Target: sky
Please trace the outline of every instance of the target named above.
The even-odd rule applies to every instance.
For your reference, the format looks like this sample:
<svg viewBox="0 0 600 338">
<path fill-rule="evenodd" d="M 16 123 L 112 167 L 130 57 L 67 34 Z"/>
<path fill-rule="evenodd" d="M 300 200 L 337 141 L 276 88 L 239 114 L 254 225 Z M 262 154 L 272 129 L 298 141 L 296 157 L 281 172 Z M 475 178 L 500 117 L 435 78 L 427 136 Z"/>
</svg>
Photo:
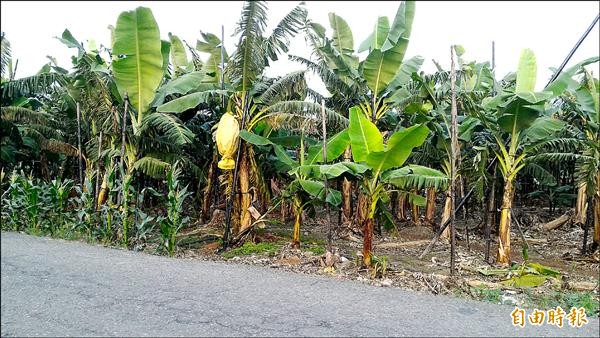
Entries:
<svg viewBox="0 0 600 338">
<path fill-rule="evenodd" d="M 495 41 L 496 78 L 500 79 L 509 72 L 516 70 L 521 49 L 530 48 L 536 53 L 538 69 L 537 89 L 541 90 L 551 76 L 550 67 L 557 68 L 600 11 L 600 1 L 497 2 L 445 1 L 417 1 L 416 12 L 406 58 L 418 55 L 426 58 L 422 70 L 429 72 L 436 71 L 432 58 L 448 70 L 450 65 L 450 45 L 460 44 L 467 50 L 463 57 L 467 61 L 490 61 L 492 56 L 492 41 Z M 237 39 L 232 36 L 244 2 L 238 1 L 106 1 L 45 2 L 27 1 L 1 1 L 1 28 L 12 45 L 13 58 L 19 59 L 17 78 L 35 74 L 48 61 L 47 54 L 56 57 L 60 66 L 70 68 L 70 57 L 77 51 L 69 49 L 53 37 L 61 35 L 66 27 L 81 42 L 94 39 L 97 44 L 110 45 L 109 25 L 115 25 L 119 13 L 142 5 L 151 9 L 160 28 L 161 37 L 167 41 L 169 31 L 194 46 L 202 31 L 220 34 L 222 24 L 225 30 L 225 46 L 229 53 L 233 52 Z M 330 35 L 328 12 L 334 12 L 345 19 L 352 28 L 355 50 L 371 32 L 378 16 L 388 16 L 391 23 L 398 7 L 399 1 L 306 1 L 309 19 L 327 27 Z M 597 24 L 573 56 L 569 64 L 574 64 L 586 58 L 600 55 L 599 25 Z M 269 23 L 267 32 L 299 2 L 294 1 L 268 2 Z M 304 67 L 283 57 L 267 70 L 269 76 L 281 75 Z M 309 57 L 310 51 L 301 35 L 290 43 L 290 54 Z M 309 75 L 308 84 L 318 90 L 319 81 Z M 596 63 L 590 70 L 597 76 L 600 72 Z M 362 52 L 361 60 L 366 57 L 366 52 Z"/>
</svg>

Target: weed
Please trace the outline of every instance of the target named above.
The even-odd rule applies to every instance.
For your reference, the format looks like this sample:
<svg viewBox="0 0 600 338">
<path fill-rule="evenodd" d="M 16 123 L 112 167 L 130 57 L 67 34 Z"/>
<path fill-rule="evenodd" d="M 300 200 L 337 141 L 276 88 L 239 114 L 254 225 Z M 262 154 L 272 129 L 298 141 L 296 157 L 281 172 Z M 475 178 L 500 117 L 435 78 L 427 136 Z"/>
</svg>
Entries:
<svg viewBox="0 0 600 338">
<path fill-rule="evenodd" d="M 375 279 L 376 278 L 381 278 L 385 277 L 388 265 L 388 257 L 386 256 L 378 256 L 372 255 L 371 260 L 372 258 L 372 267 L 370 271 L 371 277 L 371 278 Z"/>
<path fill-rule="evenodd" d="M 310 247 L 306 249 L 314 254 L 314 255 L 319 256 L 324 254 L 325 252 L 325 248 L 322 246 L 310 246 Z"/>
<path fill-rule="evenodd" d="M 573 307 L 579 308 L 583 306 L 588 316 L 600 316 L 600 303 L 596 295 L 591 292 L 570 292 L 568 291 L 554 292 L 550 294 L 539 294 L 528 291 L 525 292 L 527 305 L 533 307 L 544 309 L 550 309 L 559 306 L 564 309 L 569 309 Z"/>
<path fill-rule="evenodd" d="M 498 304 L 502 303 L 501 302 L 501 297 L 502 293 L 501 289 L 491 289 L 481 286 L 477 287 L 475 287 L 471 288 L 472 293 L 476 296 L 476 298 L 480 300 Z"/>
</svg>

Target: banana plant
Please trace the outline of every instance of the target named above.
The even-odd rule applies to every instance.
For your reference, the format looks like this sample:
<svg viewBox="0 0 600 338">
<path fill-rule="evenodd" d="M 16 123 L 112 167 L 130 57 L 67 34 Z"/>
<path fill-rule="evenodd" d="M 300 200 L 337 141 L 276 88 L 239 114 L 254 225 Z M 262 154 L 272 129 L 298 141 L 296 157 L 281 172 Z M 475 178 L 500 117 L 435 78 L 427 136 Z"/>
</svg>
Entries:
<svg viewBox="0 0 600 338">
<path fill-rule="evenodd" d="M 427 175 L 432 180 L 446 180 L 446 175 L 436 170 L 418 166 L 414 166 L 401 168 L 411 154 L 414 148 L 421 146 L 430 131 L 424 124 L 418 124 L 398 131 L 391 135 L 385 144 L 381 133 L 367 115 L 370 111 L 365 111 L 358 107 L 352 107 L 349 112 L 350 118 L 348 133 L 354 162 L 364 164 L 369 168 L 369 172 L 359 181 L 361 189 L 366 197 L 367 213 L 363 233 L 363 265 L 371 266 L 372 256 L 372 248 L 374 217 L 380 201 L 389 199 L 386 183 L 402 187 L 410 180 L 414 180 L 416 176 L 425 179 Z M 414 199 L 423 199 L 425 198 L 408 193 Z"/>
<path fill-rule="evenodd" d="M 343 162 L 332 164 L 323 164 L 323 145 L 315 144 L 306 149 L 304 131 L 300 137 L 300 145 L 297 159 L 293 159 L 281 144 L 275 143 L 269 139 L 244 130 L 239 135 L 245 141 L 256 146 L 272 146 L 275 154 L 276 168 L 290 176 L 291 180 L 282 192 L 282 198 L 291 200 L 295 213 L 295 219 L 293 230 L 292 245 L 296 248 L 300 248 L 300 229 L 302 225 L 302 213 L 308 205 L 328 203 L 336 208 L 341 202 L 341 192 L 330 188 L 325 192 L 324 178 L 333 179 L 345 174 L 356 176 L 365 172 L 368 168 L 364 165 L 348 162 Z M 329 139 L 327 143 L 327 161 L 331 161 L 337 158 L 343 153 L 349 142 L 348 130 L 346 129 Z"/>
<path fill-rule="evenodd" d="M 586 208 L 591 207 L 594 220 L 594 241 L 596 245 L 600 245 L 600 144 L 599 91 L 598 79 L 593 77 L 583 66 L 599 62 L 598 56 L 583 61 L 563 72 L 555 82 L 547 88 L 560 95 L 556 103 L 562 113 L 562 119 L 566 121 L 568 125 L 563 134 L 556 138 L 544 140 L 534 147 L 533 151 L 535 155 L 531 156 L 530 162 L 534 163 L 539 162 L 553 164 L 569 161 L 575 161 L 575 176 L 577 187 L 577 199 L 575 213 L 575 222 L 579 224 L 586 224 Z M 587 206 L 589 198 L 593 202 L 593 206 Z M 579 74 L 583 75 L 579 81 L 575 79 Z"/>
<path fill-rule="evenodd" d="M 516 86 L 514 91 L 503 91 L 493 98 L 486 99 L 483 104 L 485 109 L 494 115 L 481 119 L 491 131 L 499 149 L 495 152 L 504 181 L 504 190 L 502 199 L 499 230 L 499 240 L 497 256 L 497 263 L 504 265 L 510 265 L 510 236 L 511 212 L 515 190 L 514 183 L 518 174 L 527 163 L 527 158 L 533 145 L 563 128 L 563 122 L 546 114 L 545 103 L 554 95 L 552 91 L 535 92 L 537 66 L 534 52 L 526 48 L 521 54 L 516 77 Z M 508 145 L 506 143 L 505 134 L 508 138 Z"/>
<path fill-rule="evenodd" d="M 331 37 L 326 37 L 326 29 L 320 24 L 308 21 L 305 26 L 305 34 L 308 45 L 312 48 L 315 62 L 298 56 L 290 56 L 291 60 L 301 63 L 309 70 L 318 75 L 332 95 L 327 99 L 313 91 L 309 91 L 310 95 L 319 101 L 324 100 L 331 109 L 345 115 L 352 106 L 359 105 L 366 112 L 369 119 L 376 123 L 391 112 L 395 112 L 393 98 L 405 91 L 405 87 L 412 74 L 418 70 L 423 62 L 423 58 L 419 56 L 404 60 L 410 37 L 416 6 L 414 1 L 404 1 L 399 4 L 391 26 L 387 17 L 379 17 L 370 36 L 358 48 L 358 52 L 369 51 L 368 57 L 361 61 L 355 51 L 353 34 L 347 22 L 336 13 L 329 13 L 329 21 L 332 31 Z M 352 218 L 351 197 L 351 182 L 344 179 L 343 188 L 343 209 L 344 219 L 348 221 Z M 344 154 L 345 161 L 351 161 L 351 151 L 349 147 Z M 364 213 L 359 210 L 359 215 Z"/>
<path fill-rule="evenodd" d="M 134 10 L 124 12 L 120 14 L 113 32 L 112 52 L 113 60 L 111 64 L 115 82 L 118 88 L 120 96 L 128 95 L 130 104 L 129 111 L 133 133 L 126 145 L 127 169 L 129 173 L 138 168 L 155 177 L 160 173 L 164 173 L 168 166 L 165 157 L 152 150 L 159 146 L 169 149 L 168 144 L 181 146 L 193 142 L 194 135 L 189 129 L 185 127 L 177 116 L 152 109 L 152 103 L 157 101 L 156 96 L 161 94 L 163 98 L 177 85 L 173 84 L 161 91 L 157 92 L 164 79 L 169 62 L 170 42 L 160 40 L 159 28 L 150 9 L 143 7 L 139 7 Z M 172 35 L 170 36 L 176 45 L 173 49 L 173 61 L 177 68 L 184 62 L 179 39 Z M 180 84 L 184 76 L 173 79 Z M 148 136 L 146 140 L 142 138 Z M 142 154 L 143 149 L 146 153 Z"/>
<path fill-rule="evenodd" d="M 231 113 L 236 119 L 240 128 L 250 132 L 268 136 L 272 130 L 285 129 L 294 129 L 307 120 L 313 120 L 320 112 L 320 105 L 306 100 L 307 91 L 304 71 L 294 72 L 278 78 L 271 78 L 265 75 L 265 71 L 271 62 L 276 61 L 282 53 L 287 52 L 290 39 L 300 32 L 306 19 L 306 9 L 302 3 L 295 7 L 276 24 L 271 34 L 267 35 L 265 31 L 267 20 L 267 3 L 260 1 L 246 1 L 243 6 L 240 20 L 236 28 L 235 35 L 239 38 L 236 50 L 227 59 L 227 64 L 223 71 L 225 91 L 202 87 L 172 101 L 157 107 L 158 111 L 178 113 L 207 103 L 211 96 L 218 93 L 225 97 L 225 105 L 220 104 L 219 114 Z M 248 228 L 252 222 L 249 210 L 252 199 L 250 193 L 256 193 L 257 200 L 268 201 L 269 193 L 263 178 L 262 169 L 258 166 L 253 148 L 243 140 L 237 150 L 241 152 L 238 167 L 238 181 L 234 182 L 229 178 L 228 190 L 235 184 L 241 192 L 240 197 L 234 201 L 232 227 L 234 235 Z M 211 54 L 206 64 L 206 84 L 214 84 L 215 75 L 219 75 L 217 61 L 220 57 L 220 49 L 215 48 L 221 43 L 215 35 L 203 34 L 204 41 L 198 41 L 197 50 Z M 330 130 L 347 126 L 347 119 L 327 108 L 327 117 Z"/>
<path fill-rule="evenodd" d="M 389 101 L 404 111 L 408 121 L 425 123 L 433 132 L 430 138 L 426 141 L 422 151 L 415 155 L 415 162 L 420 164 L 442 169 L 449 176 L 450 154 L 450 113 L 451 97 L 450 72 L 442 69 L 438 65 L 438 71 L 432 75 L 412 74 L 408 89 L 397 92 Z M 459 158 L 473 158 L 477 161 L 482 156 L 476 147 L 469 147 L 470 144 L 478 145 L 479 132 L 483 127 L 476 114 L 480 110 L 479 103 L 483 98 L 490 96 L 495 83 L 489 63 L 465 62 L 462 57 L 465 52 L 461 46 L 455 45 L 454 49 L 458 58 L 459 68 L 457 72 L 457 101 L 460 111 L 458 118 L 458 133 L 461 152 Z M 433 220 L 435 211 L 435 193 L 445 187 L 437 186 L 429 186 L 427 190 L 428 199 L 425 220 L 435 228 Z M 475 184 L 481 196 L 486 177 L 484 174 L 485 170 L 468 176 L 470 165 L 465 164 L 458 168 L 459 179 L 476 176 Z M 441 220 L 441 225 L 450 218 L 452 198 L 447 189 Z M 442 233 L 442 238 L 449 238 L 449 228 Z M 484 144 L 486 150 L 488 144 Z M 472 166 L 477 168 L 482 166 Z"/>
</svg>

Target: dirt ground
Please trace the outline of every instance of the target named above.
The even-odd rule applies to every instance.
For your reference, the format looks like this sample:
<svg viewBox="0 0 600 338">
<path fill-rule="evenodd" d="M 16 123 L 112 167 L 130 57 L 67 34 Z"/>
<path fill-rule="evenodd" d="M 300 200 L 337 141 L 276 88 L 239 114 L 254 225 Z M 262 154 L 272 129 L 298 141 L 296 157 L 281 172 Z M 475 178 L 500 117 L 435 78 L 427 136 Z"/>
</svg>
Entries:
<svg viewBox="0 0 600 338">
<path fill-rule="evenodd" d="M 190 244 L 180 244 L 179 257 L 194 259 L 206 259 L 264 266 L 298 273 L 327 275 L 332 278 L 350 279 L 382 287 L 395 287 L 439 294 L 448 294 L 456 296 L 527 307 L 546 307 L 567 302 L 574 304 L 586 303 L 588 312 L 598 315 L 600 254 L 598 250 L 581 256 L 583 229 L 571 223 L 549 231 L 542 228 L 543 224 L 561 215 L 561 210 L 551 214 L 542 208 L 521 208 L 516 213 L 525 239 L 529 246 L 527 262 L 538 263 L 560 272 L 560 276 L 548 279 L 543 285 L 531 288 L 520 288 L 508 286 L 498 283 L 511 276 L 506 274 L 486 276 L 479 271 L 499 267 L 484 261 L 485 241 L 482 229 L 476 229 L 481 219 L 473 218 L 463 219 L 461 213 L 457 213 L 456 275 L 450 276 L 450 244 L 441 239 L 423 259 L 418 258 L 434 236 L 432 226 L 415 225 L 412 221 L 400 222 L 392 231 L 382 230 L 382 236 L 375 234 L 374 251 L 380 262 L 375 269 L 368 270 L 360 267 L 360 253 L 362 249 L 362 237 L 345 232 L 344 238 L 334 237 L 334 269 L 327 268 L 325 251 L 328 226 L 323 218 L 305 217 L 302 229 L 302 243 L 300 249 L 293 249 L 291 243 L 292 219 L 283 223 L 277 213 L 271 214 L 263 229 L 257 229 L 251 241 L 262 245 L 247 245 L 241 248 L 234 248 L 224 254 L 216 254 L 217 249 L 221 246 L 218 236 L 222 235 L 223 213 L 217 211 L 209 224 L 199 224 L 182 232 L 182 238 L 200 238 L 198 242 L 186 241 Z M 512 229 L 511 239 L 512 259 L 517 264 L 523 263 L 522 247 L 523 243 L 519 229 Z M 491 232 L 490 261 L 494 261 L 497 248 L 496 234 Z M 337 225 L 337 213 L 331 213 L 334 229 Z M 593 229 L 589 229 L 588 244 L 592 242 Z M 465 230 L 465 224 L 470 228 L 468 242 Z"/>
</svg>

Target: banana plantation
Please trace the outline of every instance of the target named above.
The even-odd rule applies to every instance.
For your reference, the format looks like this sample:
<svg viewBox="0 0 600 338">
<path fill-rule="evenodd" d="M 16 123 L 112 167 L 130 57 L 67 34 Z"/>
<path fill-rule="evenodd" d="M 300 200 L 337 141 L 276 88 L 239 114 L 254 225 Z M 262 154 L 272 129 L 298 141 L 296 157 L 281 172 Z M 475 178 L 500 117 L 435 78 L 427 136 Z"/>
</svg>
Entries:
<svg viewBox="0 0 600 338">
<path fill-rule="evenodd" d="M 94 242 L 103 245 L 179 257 L 203 257 L 362 280 L 376 285 L 405 287 L 443 294 L 465 295 L 497 302 L 506 290 L 533 297 L 543 293 L 545 300 L 582 303 L 589 315 L 598 315 L 598 267 L 600 263 L 600 141 L 598 55 L 556 69 L 551 79 L 538 78 L 535 52 L 529 49 L 513 52 L 519 66 L 503 78 L 498 78 L 491 60 L 467 61 L 462 45 L 447 46 L 451 68 L 428 73 L 421 70 L 427 51 L 416 51 L 424 56 L 405 57 L 418 4 L 408 1 L 399 3 L 396 13 L 378 18 L 368 39 L 356 42 L 351 28 L 342 17 L 329 12 L 329 22 L 311 22 L 303 2 L 294 7 L 272 30 L 267 30 L 269 11 L 265 2 L 249 1 L 244 4 L 234 33 L 235 49 L 226 50 L 221 32 L 201 32 L 194 43 L 180 39 L 175 32 L 163 32 L 150 9 L 142 6 L 122 13 L 110 24 L 111 46 L 83 43 L 66 28 L 58 40 L 73 52 L 71 69 L 61 68 L 52 57 L 34 76 L 16 77 L 17 61 L 8 36 L 2 33 L 1 132 L 1 158 L 2 230 Z M 302 65 L 304 70 L 270 78 L 265 70 L 280 58 Z M 290 40 L 301 36 L 311 51 L 310 59 L 289 51 Z M 307 75 L 318 77 L 328 91 L 327 95 L 307 86 Z M 574 296 L 560 298 L 560 291 Z"/>
</svg>

